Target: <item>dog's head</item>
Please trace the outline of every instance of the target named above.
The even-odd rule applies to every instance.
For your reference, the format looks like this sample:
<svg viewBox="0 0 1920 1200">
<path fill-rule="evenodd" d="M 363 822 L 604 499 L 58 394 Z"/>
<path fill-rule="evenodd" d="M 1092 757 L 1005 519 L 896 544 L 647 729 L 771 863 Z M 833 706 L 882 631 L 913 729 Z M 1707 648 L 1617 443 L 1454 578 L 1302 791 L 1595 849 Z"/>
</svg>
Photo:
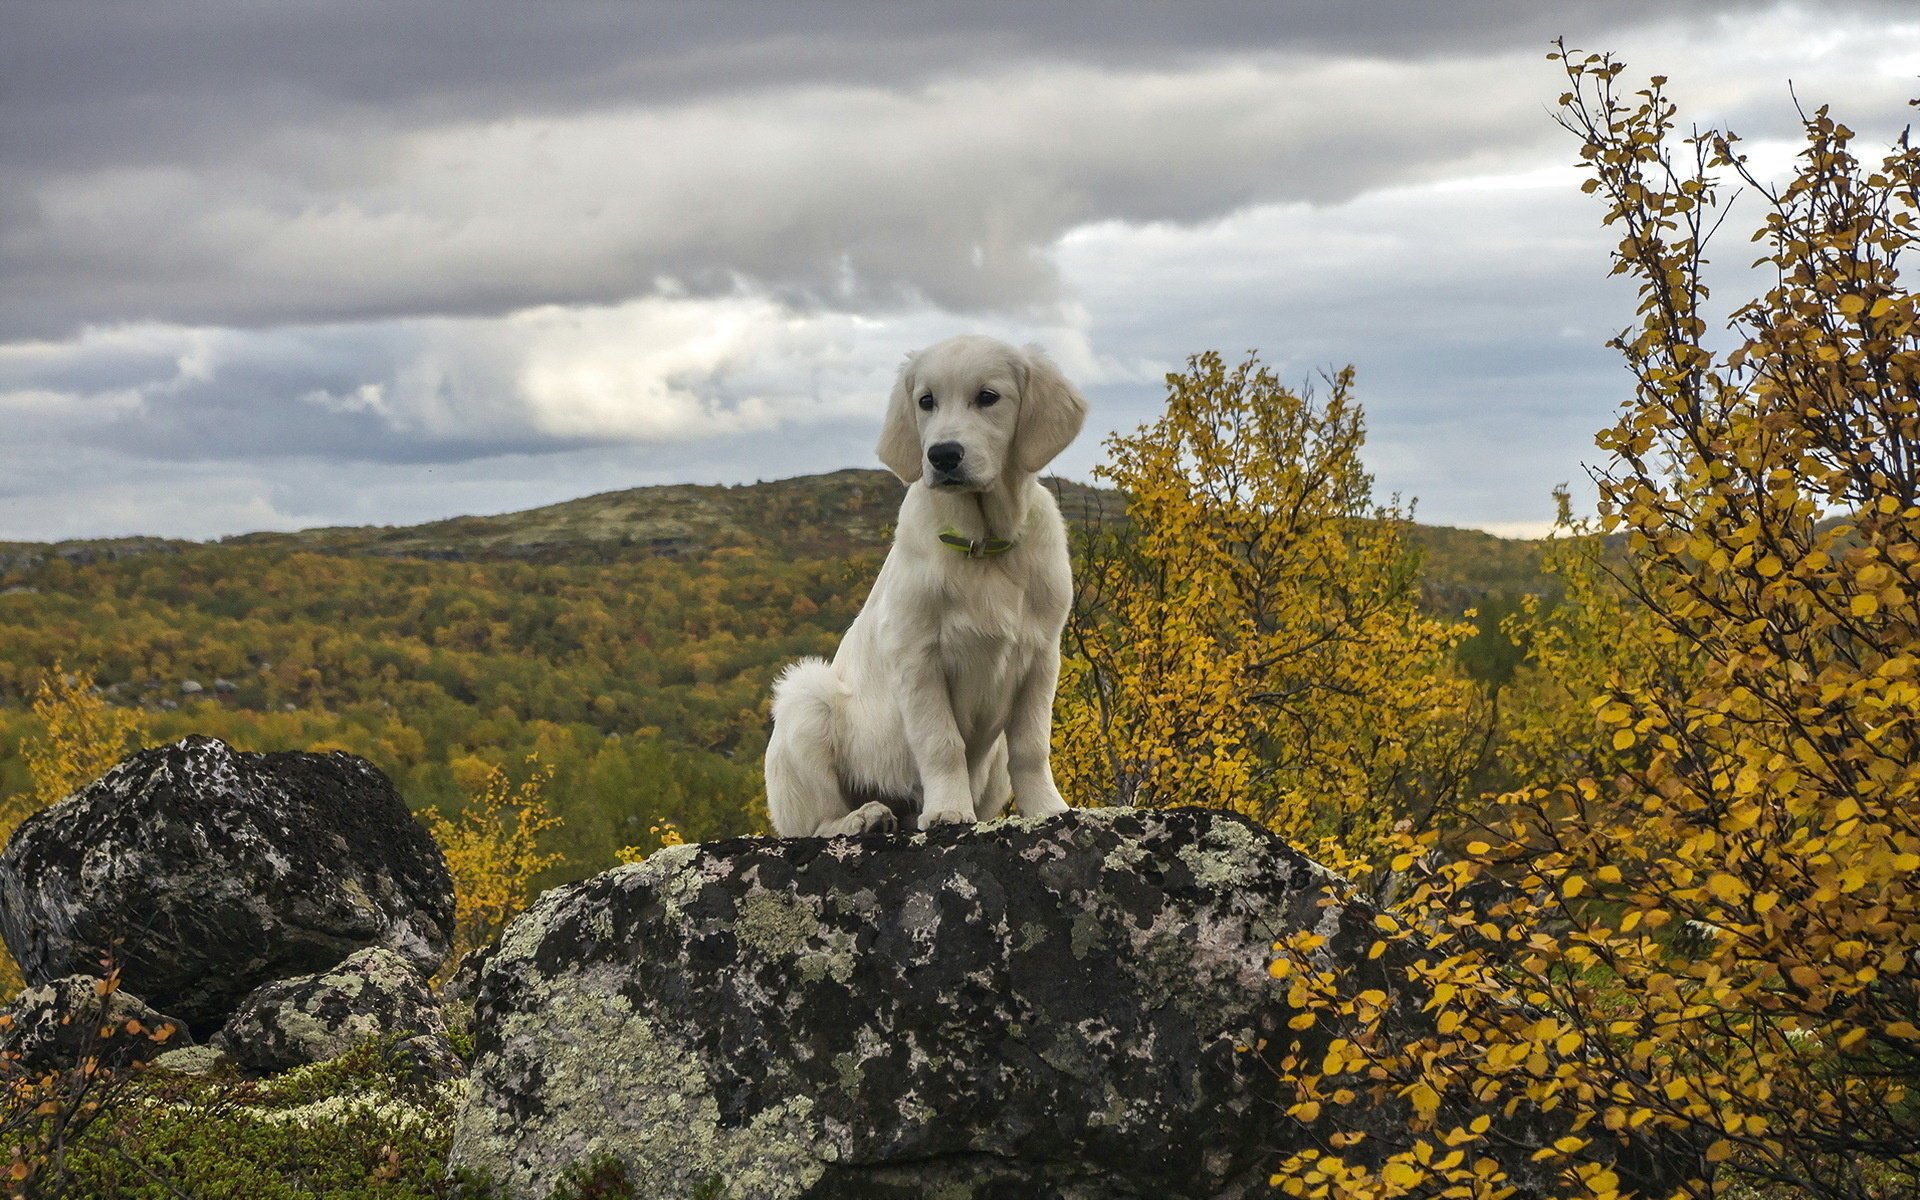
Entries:
<svg viewBox="0 0 1920 1200">
<path fill-rule="evenodd" d="M 908 356 L 893 390 L 877 452 L 884 465 L 908 484 L 926 477 L 928 486 L 941 490 L 986 491 L 1006 474 L 1038 472 L 1075 438 L 1088 412 L 1086 401 L 1037 345 L 1020 349 L 981 335 L 962 335 Z"/>
</svg>

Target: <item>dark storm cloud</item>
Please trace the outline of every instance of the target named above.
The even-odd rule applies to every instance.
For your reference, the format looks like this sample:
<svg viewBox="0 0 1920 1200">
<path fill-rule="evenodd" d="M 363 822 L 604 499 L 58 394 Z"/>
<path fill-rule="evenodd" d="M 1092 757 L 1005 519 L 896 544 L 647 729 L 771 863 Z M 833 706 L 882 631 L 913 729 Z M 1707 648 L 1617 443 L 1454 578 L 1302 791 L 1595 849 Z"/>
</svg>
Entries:
<svg viewBox="0 0 1920 1200">
<path fill-rule="evenodd" d="M 12 118 L 0 133 L 0 151 L 11 166 L 164 157 L 227 131 L 337 109 L 405 121 L 561 112 L 615 103 L 652 102 L 812 80 L 889 85 L 1008 59 L 1056 58 L 1121 65 L 1164 63 L 1181 54 L 1283 48 L 1301 53 L 1422 58 L 1516 46 L 1534 48 L 1558 33 L 1597 34 L 1647 18 L 1762 7 L 1742 0 L 1577 0 L 1545 7 L 1532 0 L 1453 0 L 1445 4 L 1246 0 L 1239 2 L 1009 4 L 567 2 L 477 7 L 462 0 L 367 5 L 195 0 L 151 6 L 66 0 L 56 4 L 10 4 L 0 54 L 0 98 Z"/>
<path fill-rule="evenodd" d="M 742 275 L 804 302 L 855 306 L 918 297 L 963 310 L 1049 301 L 1058 286 L 1038 250 L 1071 223 L 1105 216 L 1198 221 L 1258 198 L 1334 199 L 1447 159 L 1513 121 L 1512 111 L 1473 103 L 1471 79 L 1446 98 L 1393 93 L 1390 79 L 1322 69 L 1327 60 L 1381 58 L 1418 62 L 1542 48 L 1556 31 L 1598 37 L 1633 20 L 1754 7 L 1603 0 L 1546 7 L 1524 0 L 1434 4 L 1297 3 L 985 5 L 553 3 L 529 6 L 202 3 L 13 5 L 0 56 L 0 338 L 63 335 L 82 325 L 133 319 L 247 325 L 440 313 L 496 313 L 531 304 L 611 301 L 651 291 L 663 274 L 698 292 L 728 291 Z M 1207 64 L 1266 55 L 1259 87 L 1236 89 Z M 1043 86 L 1051 65 L 1085 80 L 1089 100 Z M 1196 72 L 1192 99 L 1159 92 L 1182 71 Z M 820 146 L 822 162 L 782 162 L 795 145 Z M 460 177 L 474 154 L 500 173 Z M 1019 104 L 999 103 L 1014 80 L 1026 84 Z M 549 176 L 543 137 L 564 171 Z M 861 153 L 869 133 L 885 152 Z"/>
</svg>

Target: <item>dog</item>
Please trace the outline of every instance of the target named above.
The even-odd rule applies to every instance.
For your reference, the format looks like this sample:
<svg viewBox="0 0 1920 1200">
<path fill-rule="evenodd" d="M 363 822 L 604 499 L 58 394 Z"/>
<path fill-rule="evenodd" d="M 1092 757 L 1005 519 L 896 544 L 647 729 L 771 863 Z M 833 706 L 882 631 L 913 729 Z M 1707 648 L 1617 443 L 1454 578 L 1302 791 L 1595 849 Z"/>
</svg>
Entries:
<svg viewBox="0 0 1920 1200">
<path fill-rule="evenodd" d="M 908 356 L 891 394 L 876 454 L 907 486 L 892 545 L 869 596 L 830 662 L 814 657 L 790 665 L 775 682 L 765 776 L 771 824 L 780 837 L 891 832 L 904 820 L 926 827 L 991 819 L 1013 804 L 1024 817 L 1066 811 L 1050 769 L 1051 710 L 1058 678 L 1060 639 L 1071 601 L 1072 579 L 1065 527 L 1053 496 L 1036 477 L 1077 436 L 1086 419 L 1087 401 L 1037 345 L 1021 349 L 984 336 L 962 335 Z"/>
</svg>

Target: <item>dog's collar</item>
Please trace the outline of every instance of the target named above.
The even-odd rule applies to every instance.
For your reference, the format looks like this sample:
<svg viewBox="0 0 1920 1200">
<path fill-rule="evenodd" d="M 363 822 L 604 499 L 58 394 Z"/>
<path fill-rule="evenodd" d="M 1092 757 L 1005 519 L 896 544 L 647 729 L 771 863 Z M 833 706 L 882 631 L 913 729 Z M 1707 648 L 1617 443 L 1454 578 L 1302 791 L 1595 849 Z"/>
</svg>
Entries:
<svg viewBox="0 0 1920 1200">
<path fill-rule="evenodd" d="M 1002 554 L 1012 549 L 1017 543 L 1008 539 L 990 537 L 971 539 L 952 526 L 945 526 L 939 534 L 939 541 L 969 558 L 977 558 Z"/>
</svg>

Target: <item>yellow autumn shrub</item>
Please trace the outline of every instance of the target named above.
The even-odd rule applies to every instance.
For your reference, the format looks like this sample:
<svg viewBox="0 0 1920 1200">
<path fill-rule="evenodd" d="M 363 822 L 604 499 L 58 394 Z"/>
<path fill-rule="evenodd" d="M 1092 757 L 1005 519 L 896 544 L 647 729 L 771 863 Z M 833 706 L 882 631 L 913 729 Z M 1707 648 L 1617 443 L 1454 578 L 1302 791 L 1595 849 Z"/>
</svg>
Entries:
<svg viewBox="0 0 1920 1200">
<path fill-rule="evenodd" d="M 1728 132 L 1680 134 L 1660 76 L 1629 94 L 1617 60 L 1568 53 L 1562 110 L 1619 239 L 1614 267 L 1639 283 L 1639 322 L 1617 338 L 1636 386 L 1616 425 L 1600 434 L 1599 522 L 1564 612 L 1534 615 L 1542 670 L 1560 673 L 1561 704 L 1539 726 L 1567 731 L 1557 749 L 1543 735 L 1520 752 L 1541 774 L 1495 803 L 1459 858 L 1434 861 L 1431 843 L 1406 838 L 1390 864 L 1422 877 L 1409 902 L 1379 918 L 1376 951 L 1426 1001 L 1416 1021 L 1298 937 L 1275 964 L 1308 1026 L 1327 1021 L 1344 1030 L 1338 1055 L 1274 1047 L 1281 1073 L 1300 1091 L 1296 1114 L 1337 1119 L 1341 1100 L 1406 1106 L 1405 1134 L 1360 1145 L 1342 1135 L 1283 1164 L 1275 1179 L 1290 1195 L 1339 1197 L 1496 1196 L 1513 1181 L 1495 1161 L 1516 1109 L 1560 1113 L 1564 1131 L 1529 1156 L 1555 1196 L 1754 1194 L 1862 1198 L 1920 1191 L 1920 633 L 1920 307 L 1901 272 L 1920 217 L 1920 155 L 1903 138 L 1872 163 L 1855 155 L 1853 133 L 1822 108 L 1803 115 L 1805 141 L 1791 179 L 1778 189 L 1753 175 Z M 1726 310 L 1730 338 L 1716 339 L 1702 272 L 1728 174 L 1758 205 L 1767 290 Z"/>
<path fill-rule="evenodd" d="M 676 824 L 670 820 L 662 819 L 649 826 L 649 834 L 655 841 L 654 849 L 663 849 L 669 846 L 685 844 L 685 839 Z M 616 850 L 616 860 L 623 864 L 630 865 L 642 862 L 653 851 L 638 845 L 629 845 Z"/>
<path fill-rule="evenodd" d="M 146 723 L 140 711 L 112 706 L 97 689 L 92 671 L 84 669 L 69 672 L 57 661 L 40 678 L 32 693 L 31 710 L 39 730 L 22 740 L 19 752 L 27 767 L 32 790 L 0 799 L 0 847 L 27 817 L 64 798 L 104 774 L 128 754 L 139 749 L 146 735 Z M 17 965 L 4 948 L 0 948 L 0 1000 L 14 995 L 23 984 Z"/>
<path fill-rule="evenodd" d="M 1092 529 L 1077 549 L 1075 608 L 1069 623 L 1055 724 L 1055 772 L 1075 803 L 1200 804 L 1233 809 L 1300 841 L 1329 837 L 1362 847 L 1404 819 L 1423 825 L 1456 797 L 1484 742 L 1474 686 L 1455 665 L 1453 651 L 1472 626 L 1427 615 L 1419 607 L 1417 557 L 1404 536 L 1411 512 L 1374 502 L 1363 462 L 1364 424 L 1348 369 L 1333 377 L 1324 400 L 1286 387 L 1255 358 L 1229 368 L 1217 353 L 1205 353 L 1168 378 L 1167 408 L 1156 422 L 1108 441 L 1109 462 L 1096 469 L 1128 497 L 1125 519 Z"/>
<path fill-rule="evenodd" d="M 544 790 L 553 775 L 534 754 L 528 756 L 525 776 L 516 784 L 501 767 L 474 756 L 463 756 L 450 764 L 456 780 L 468 794 L 467 804 L 450 818 L 433 808 L 423 813 L 430 831 L 442 850 L 454 883 L 456 906 L 454 946 L 447 963 L 449 972 L 463 954 L 493 941 L 509 921 L 532 901 L 539 876 L 563 860 L 562 854 L 541 850 L 541 835 L 563 823 L 550 809 Z"/>
</svg>

